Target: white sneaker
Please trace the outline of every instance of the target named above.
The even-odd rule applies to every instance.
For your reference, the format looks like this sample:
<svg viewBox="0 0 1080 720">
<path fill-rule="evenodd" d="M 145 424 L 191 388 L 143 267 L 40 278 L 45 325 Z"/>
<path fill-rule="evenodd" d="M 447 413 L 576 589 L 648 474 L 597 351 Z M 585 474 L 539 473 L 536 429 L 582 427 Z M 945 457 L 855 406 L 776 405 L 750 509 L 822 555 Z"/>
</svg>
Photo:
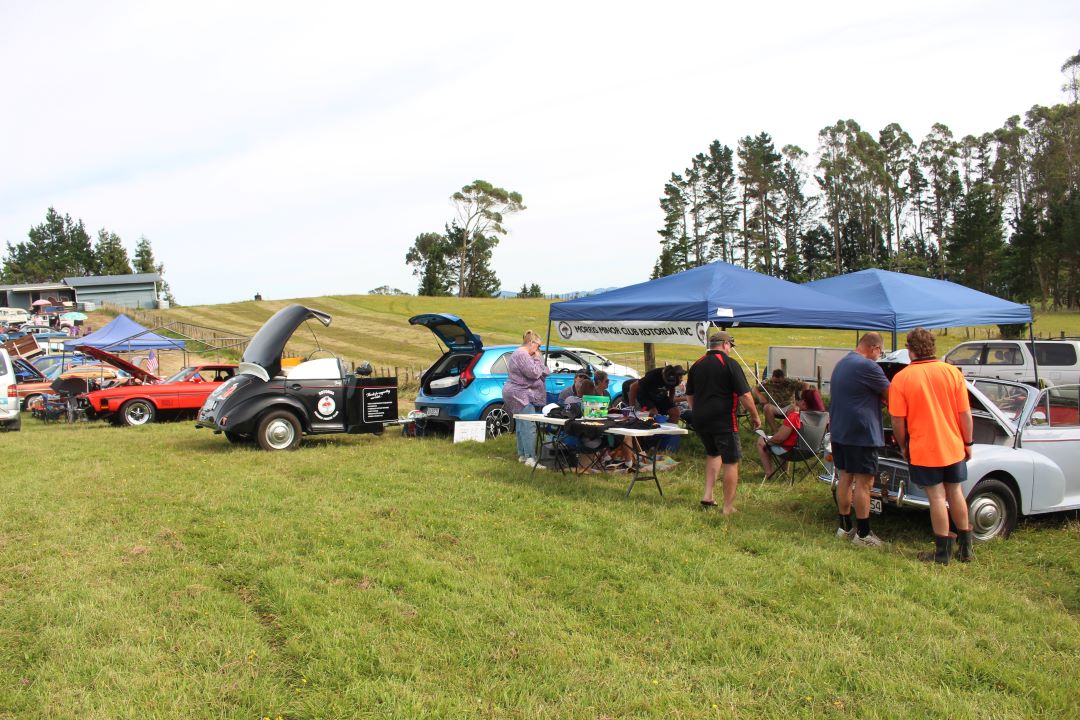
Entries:
<svg viewBox="0 0 1080 720">
<path fill-rule="evenodd" d="M 524 456 L 519 456 L 518 458 L 518 462 L 520 463 L 524 463 L 526 461 L 526 457 Z"/>
<path fill-rule="evenodd" d="M 836 537 L 842 539 L 851 541 L 856 535 L 857 537 L 855 528 L 846 531 L 841 527 L 836 528 Z"/>
<path fill-rule="evenodd" d="M 533 467 L 537 469 L 545 469 L 545 467 L 541 464 L 534 458 L 527 458 L 523 461 L 526 467 Z"/>
<path fill-rule="evenodd" d="M 856 533 L 851 542 L 852 544 L 859 547 L 878 548 L 884 546 L 884 541 L 883 541 L 871 532 L 866 537 L 859 537 Z"/>
</svg>

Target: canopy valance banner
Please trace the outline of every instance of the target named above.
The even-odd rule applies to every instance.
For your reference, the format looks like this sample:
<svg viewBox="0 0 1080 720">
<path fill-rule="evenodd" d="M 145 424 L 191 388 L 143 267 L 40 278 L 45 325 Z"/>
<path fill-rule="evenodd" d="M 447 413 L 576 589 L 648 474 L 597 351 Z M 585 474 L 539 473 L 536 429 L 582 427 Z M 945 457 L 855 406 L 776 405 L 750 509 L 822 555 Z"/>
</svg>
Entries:
<svg viewBox="0 0 1080 720">
<path fill-rule="evenodd" d="M 706 341 L 709 322 L 639 321 L 596 321 L 562 320 L 555 322 L 555 329 L 562 344 L 571 345 L 582 341 L 599 342 L 642 342 L 704 346 Z"/>
</svg>

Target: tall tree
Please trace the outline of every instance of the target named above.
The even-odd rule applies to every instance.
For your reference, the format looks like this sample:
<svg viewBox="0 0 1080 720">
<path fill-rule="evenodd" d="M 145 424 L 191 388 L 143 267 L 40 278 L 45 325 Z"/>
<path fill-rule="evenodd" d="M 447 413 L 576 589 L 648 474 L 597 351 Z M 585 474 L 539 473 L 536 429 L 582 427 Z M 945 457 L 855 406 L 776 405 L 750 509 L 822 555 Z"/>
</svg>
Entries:
<svg viewBox="0 0 1080 720">
<path fill-rule="evenodd" d="M 729 263 L 734 263 L 739 210 L 737 185 L 733 162 L 734 155 L 730 147 L 721 144 L 715 139 L 709 146 L 703 177 L 706 204 L 705 221 L 705 231 L 713 250 L 711 255 Z"/>
<path fill-rule="evenodd" d="M 661 254 L 654 268 L 653 277 L 660 277 L 683 271 L 690 267 L 690 204 L 686 193 L 687 183 L 681 174 L 673 173 L 669 181 L 664 187 L 664 194 L 659 202 L 664 215 L 664 226 L 657 232 L 661 237 Z"/>
<path fill-rule="evenodd" d="M 81 220 L 75 221 L 68 215 L 61 215 L 51 206 L 47 211 L 45 221 L 29 230 L 27 241 L 12 245 L 9 241 L 3 267 L 3 278 L 6 283 L 56 282 L 64 277 L 89 275 L 95 272 L 96 264 L 91 240 Z"/>
<path fill-rule="evenodd" d="M 806 273 L 800 258 L 800 245 L 812 225 L 816 224 L 818 197 L 807 197 L 804 191 L 809 174 L 806 164 L 808 154 L 797 146 L 787 145 L 781 150 L 784 160 L 778 176 L 779 192 L 778 217 L 783 241 L 782 262 L 779 275 L 790 281 L 800 282 L 806 278 Z"/>
<path fill-rule="evenodd" d="M 753 137 L 747 136 L 739 141 L 738 146 L 740 181 L 743 185 L 745 201 L 744 232 L 747 236 L 747 246 L 756 254 L 756 267 L 766 274 L 777 275 L 778 266 L 779 244 L 776 230 L 777 222 L 777 197 L 779 183 L 781 154 L 777 153 L 771 137 L 766 132 Z"/>
<path fill-rule="evenodd" d="M 935 123 L 928 134 L 919 145 L 918 153 L 920 164 L 924 168 L 929 190 L 930 232 L 940 251 L 943 239 L 948 230 L 951 216 L 955 205 L 962 192 L 962 185 L 957 165 L 958 148 L 950 129 L 942 123 Z M 944 265 L 939 265 L 936 274 L 939 278 L 945 274 Z M 939 260 L 944 262 L 944 254 L 940 253 Z"/>
<path fill-rule="evenodd" d="M 1002 210 L 989 183 L 980 181 L 974 184 L 958 204 L 953 224 L 950 228 L 947 245 L 947 262 L 950 278 L 964 285 L 981 291 L 995 294 L 1000 291 L 998 284 L 1001 278 L 997 273 L 1004 248 L 1002 220 Z"/>
<path fill-rule="evenodd" d="M 140 236 L 140 238 L 136 245 L 134 260 L 133 264 L 135 273 L 151 273 L 157 271 L 157 264 L 153 252 L 150 240 L 144 236 Z"/>
<path fill-rule="evenodd" d="M 136 246 L 133 268 L 135 273 L 156 273 L 161 277 L 159 293 L 171 306 L 177 304 L 172 292 L 171 287 L 164 277 L 165 269 L 164 263 L 157 262 L 155 258 L 150 240 L 144 236 L 140 236 Z"/>
<path fill-rule="evenodd" d="M 885 155 L 876 140 L 853 120 L 848 119 L 819 131 L 819 159 L 815 178 L 822 191 L 834 243 L 835 271 L 840 273 L 879 263 L 886 253 L 886 241 L 883 230 L 889 216 L 888 202 L 882 188 L 887 184 L 885 168 Z"/>
<path fill-rule="evenodd" d="M 912 138 L 898 123 L 891 123 L 880 132 L 878 140 L 883 158 L 883 180 L 884 200 L 888 211 L 885 220 L 887 252 L 895 269 L 895 258 L 900 249 L 900 241 L 904 234 L 905 227 L 904 218 L 911 191 L 909 170 L 914 157 L 915 147 Z"/>
<path fill-rule="evenodd" d="M 450 196 L 456 210 L 456 224 L 462 231 L 455 236 L 461 244 L 457 245 L 458 289 L 459 298 L 468 296 L 466 274 L 468 268 L 475 262 L 482 262 L 484 257 L 490 258 L 490 251 L 507 232 L 503 224 L 505 216 L 526 209 L 521 194 L 503 189 L 483 180 L 477 180 Z M 474 253 L 470 253 L 472 243 L 478 241 L 487 246 Z M 477 268 L 474 273 L 474 279 L 491 272 L 489 268 Z"/>
<path fill-rule="evenodd" d="M 98 233 L 94 249 L 94 253 L 97 273 L 103 275 L 120 275 L 132 273 L 132 267 L 126 250 L 119 236 L 102 228 Z"/>
</svg>

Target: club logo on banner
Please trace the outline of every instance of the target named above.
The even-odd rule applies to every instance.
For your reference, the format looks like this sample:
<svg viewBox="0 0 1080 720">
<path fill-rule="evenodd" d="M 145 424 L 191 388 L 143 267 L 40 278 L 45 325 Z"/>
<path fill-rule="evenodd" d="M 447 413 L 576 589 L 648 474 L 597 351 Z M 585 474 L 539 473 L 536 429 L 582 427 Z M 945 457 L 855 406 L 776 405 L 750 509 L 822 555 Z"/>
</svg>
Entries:
<svg viewBox="0 0 1080 720">
<path fill-rule="evenodd" d="M 622 321 L 618 322 L 582 321 L 559 321 L 555 327 L 562 342 L 575 341 L 623 342 L 632 341 L 696 345 L 701 346 L 705 344 L 709 322 Z"/>
</svg>

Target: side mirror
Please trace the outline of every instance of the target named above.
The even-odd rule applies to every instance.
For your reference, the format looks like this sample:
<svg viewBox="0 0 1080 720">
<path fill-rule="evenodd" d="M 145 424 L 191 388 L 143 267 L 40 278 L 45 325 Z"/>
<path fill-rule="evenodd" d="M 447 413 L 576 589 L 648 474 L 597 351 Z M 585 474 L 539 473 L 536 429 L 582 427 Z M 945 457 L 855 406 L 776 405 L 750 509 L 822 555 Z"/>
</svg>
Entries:
<svg viewBox="0 0 1080 720">
<path fill-rule="evenodd" d="M 373 372 L 373 368 L 370 362 L 364 361 L 358 366 L 356 371 L 358 375 L 363 376 L 370 376 Z"/>
</svg>

